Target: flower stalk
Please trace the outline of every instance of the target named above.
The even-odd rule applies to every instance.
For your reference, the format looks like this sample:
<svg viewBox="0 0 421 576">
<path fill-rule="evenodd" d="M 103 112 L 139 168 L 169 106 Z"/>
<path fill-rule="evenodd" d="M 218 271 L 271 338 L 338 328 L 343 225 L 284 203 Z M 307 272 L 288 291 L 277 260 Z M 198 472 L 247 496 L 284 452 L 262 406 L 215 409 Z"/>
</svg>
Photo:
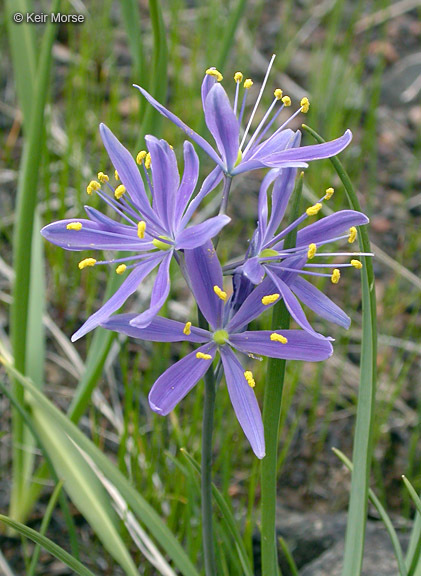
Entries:
<svg viewBox="0 0 421 576">
<path fill-rule="evenodd" d="M 261 549 L 262 575 L 275 576 L 278 572 L 278 559 L 276 535 L 276 508 L 277 466 L 277 455 L 279 435 L 279 429 L 286 364 L 286 359 L 268 358 L 268 364 L 263 409 L 263 423 L 265 434 L 266 457 L 262 460 L 261 477 Z M 290 320 L 290 315 L 283 300 L 274 306 L 272 318 L 272 329 L 279 329 L 284 330 L 289 328 Z M 295 188 L 292 221 L 296 219 L 299 212 L 300 201 L 303 185 L 303 173 L 301 173 Z M 285 249 L 292 248 L 296 241 L 296 230 L 294 229 L 287 236 L 285 242 Z"/>
<path fill-rule="evenodd" d="M 209 369 L 204 376 L 205 388 L 203 412 L 202 434 L 201 479 L 201 489 L 202 531 L 203 551 L 206 576 L 216 576 L 216 567 L 214 547 L 213 528 L 212 499 L 212 445 L 216 388 L 215 376 L 213 370 Z M 204 316 L 199 309 L 199 326 L 205 329 L 210 328 Z"/>
</svg>

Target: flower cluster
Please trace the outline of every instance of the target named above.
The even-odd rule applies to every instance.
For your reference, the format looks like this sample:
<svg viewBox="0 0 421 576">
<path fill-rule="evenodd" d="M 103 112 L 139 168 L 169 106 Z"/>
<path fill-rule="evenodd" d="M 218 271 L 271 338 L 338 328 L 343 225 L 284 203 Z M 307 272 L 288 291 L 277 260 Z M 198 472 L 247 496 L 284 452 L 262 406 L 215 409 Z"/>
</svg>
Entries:
<svg viewBox="0 0 421 576">
<path fill-rule="evenodd" d="M 252 134 L 251 129 L 273 62 L 272 58 L 249 119 L 243 128 L 247 97 L 254 83 L 238 72 L 233 75 L 236 87 L 233 106 L 221 84 L 222 74 L 213 67 L 206 71 L 201 92 L 206 123 L 216 143 L 216 149 L 140 87 L 136 87 L 155 108 L 179 127 L 208 154 L 216 166 L 199 187 L 199 159 L 190 141 L 184 142 L 184 172 L 180 179 L 176 156 L 170 144 L 151 135 L 145 137 L 148 150 L 140 151 L 135 159 L 104 124 L 100 126 L 101 137 L 115 170 L 113 186 L 108 175 L 102 172 L 87 187 L 87 194 L 97 194 L 113 213 L 113 218 L 89 206 L 85 207 L 87 218 L 60 220 L 43 228 L 42 233 L 47 240 L 67 250 L 117 252 L 116 257 L 101 260 L 88 256 L 79 262 L 79 269 L 101 265 L 115 266 L 115 273 L 126 276 L 120 287 L 102 307 L 89 317 L 71 339 L 76 340 L 98 326 L 142 340 L 166 342 L 186 341 L 200 346 L 163 372 L 149 393 L 150 408 L 161 415 L 168 414 L 218 360 L 217 373 L 223 369 L 230 398 L 238 420 L 257 458 L 265 455 L 262 419 L 253 388 L 256 384 L 252 373 L 244 363 L 244 358 L 267 357 L 321 362 L 332 354 L 331 338 L 316 332 L 307 319 L 301 302 L 323 318 L 348 329 L 351 320 L 338 306 L 304 277 L 327 276 L 337 285 L 343 267 L 362 268 L 361 253 L 323 251 L 325 245 L 336 242 L 354 243 L 358 227 L 369 222 L 364 214 L 350 210 L 344 210 L 305 225 L 334 193 L 332 188 L 327 189 L 317 203 L 309 207 L 293 222 L 282 229 L 281 224 L 294 188 L 298 169 L 307 166 L 307 162 L 336 155 L 351 142 L 350 130 L 338 139 L 322 144 L 301 147 L 301 133 L 287 127 L 294 117 L 309 110 L 310 103 L 305 97 L 289 119 L 269 135 L 272 126 L 283 109 L 291 106 L 291 99 L 276 88 L 273 101 Z M 226 215 L 231 181 L 236 175 L 261 168 L 268 169 L 259 192 L 256 228 L 241 259 L 221 266 L 213 241 L 231 219 Z M 170 264 L 174 257 L 209 328 L 196 327 L 190 318 L 181 323 L 158 315 L 170 291 Z M 248 330 L 250 323 L 282 299 L 299 328 L 286 330 Z M 135 314 L 114 314 L 156 268 L 157 269 L 149 307 Z M 198 223 L 201 202 L 223 182 L 219 214 Z M 294 248 L 285 247 L 285 238 L 297 228 Z M 329 263 L 335 256 L 352 258 L 349 263 Z"/>
</svg>

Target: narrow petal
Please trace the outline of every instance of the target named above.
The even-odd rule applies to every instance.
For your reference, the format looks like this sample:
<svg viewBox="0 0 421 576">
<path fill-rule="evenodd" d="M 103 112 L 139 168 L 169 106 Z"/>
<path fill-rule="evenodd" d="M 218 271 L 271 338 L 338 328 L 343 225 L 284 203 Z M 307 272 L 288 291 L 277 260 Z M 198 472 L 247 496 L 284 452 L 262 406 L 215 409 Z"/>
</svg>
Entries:
<svg viewBox="0 0 421 576">
<path fill-rule="evenodd" d="M 163 416 L 167 415 L 188 393 L 204 375 L 211 366 L 216 352 L 216 347 L 214 343 L 207 343 L 174 364 L 163 373 L 154 384 L 149 394 L 149 403 L 152 410 Z M 212 359 L 197 358 L 196 353 L 209 354 Z"/>
<path fill-rule="evenodd" d="M 82 326 L 71 338 L 72 342 L 77 340 L 107 320 L 114 312 L 120 308 L 130 295 L 134 293 L 139 285 L 150 273 L 157 265 L 163 256 L 158 255 L 146 260 L 137 265 L 115 293 L 99 310 L 89 317 L 87 321 Z"/>
<path fill-rule="evenodd" d="M 177 229 L 183 214 L 185 210 L 197 184 L 199 173 L 199 160 L 194 148 L 190 142 L 186 141 L 184 143 L 184 171 L 180 187 L 177 191 L 175 213 L 175 229 Z"/>
<path fill-rule="evenodd" d="M 216 188 L 221 181 L 223 177 L 223 170 L 218 166 L 212 170 L 212 171 L 206 178 L 203 183 L 199 192 L 194 198 L 188 207 L 184 215 L 181 220 L 178 231 L 186 227 L 193 215 L 200 205 L 203 199 L 211 192 Z"/>
<path fill-rule="evenodd" d="M 209 341 L 210 337 L 210 333 L 202 329 L 191 326 L 188 336 L 185 332 L 185 324 L 162 317 L 155 317 L 146 328 L 140 328 L 133 326 L 130 322 L 138 316 L 135 314 L 122 314 L 112 316 L 106 321 L 102 323 L 100 327 L 126 335 L 132 338 L 136 338 L 141 340 L 157 342 L 172 342 L 187 341 L 197 343 L 203 343 Z"/>
<path fill-rule="evenodd" d="M 281 171 L 276 169 L 270 170 L 263 180 L 259 191 L 258 206 L 258 218 L 259 228 L 261 235 L 263 241 L 264 236 L 265 238 L 268 219 L 268 207 L 267 192 L 270 186 L 276 179 L 280 175 Z"/>
<path fill-rule="evenodd" d="M 246 160 L 261 158 L 259 159 L 265 158 L 275 153 L 278 153 L 292 147 L 296 137 L 299 132 L 295 132 L 290 129 L 285 129 L 279 128 L 275 133 L 262 143 L 251 150 L 249 152 L 243 159 Z"/>
<path fill-rule="evenodd" d="M 276 293 L 276 288 L 271 279 L 266 277 L 261 284 L 258 285 L 244 301 L 235 315 L 231 319 L 228 324 L 226 329 L 231 333 L 242 329 L 266 310 L 270 309 L 276 301 L 265 306 L 262 302 L 262 297 Z"/>
<path fill-rule="evenodd" d="M 267 271 L 283 299 L 285 304 L 293 319 L 307 332 L 316 338 L 324 339 L 325 337 L 314 330 L 308 321 L 302 308 L 298 300 L 286 283 L 281 280 L 277 275 L 272 273 L 270 269 L 267 266 Z"/>
<path fill-rule="evenodd" d="M 176 238 L 176 249 L 193 249 L 203 245 L 217 235 L 225 225 L 226 226 L 232 219 L 225 215 L 213 217 L 199 224 L 192 226 L 183 230 Z"/>
<path fill-rule="evenodd" d="M 140 328 L 145 328 L 158 313 L 164 304 L 168 296 L 170 288 L 170 274 L 169 269 L 173 254 L 173 251 L 169 251 L 164 257 L 158 271 L 152 291 L 150 306 L 147 310 L 134 318 L 131 322 L 133 326 Z"/>
<path fill-rule="evenodd" d="M 292 290 L 299 299 L 302 302 L 322 318 L 335 323 L 347 329 L 349 328 L 351 321 L 342 309 L 338 306 L 329 298 L 325 294 L 303 278 L 298 276 L 290 286 Z"/>
<path fill-rule="evenodd" d="M 290 360 L 317 361 L 325 360 L 331 356 L 333 352 L 332 344 L 329 340 L 315 338 L 306 332 L 301 330 L 276 330 L 274 331 L 248 331 L 238 334 L 230 335 L 230 343 L 239 350 L 247 354 L 249 353 L 276 358 Z M 277 341 L 272 341 L 270 337 L 275 332 L 287 338 L 287 343 L 284 344 Z"/>
<path fill-rule="evenodd" d="M 281 223 L 283 218 L 294 188 L 297 169 L 295 168 L 284 168 L 275 181 L 272 192 L 271 214 L 266 234 L 265 241 L 274 236 Z"/>
<path fill-rule="evenodd" d="M 217 296 L 214 290 L 214 285 L 223 288 L 223 279 L 222 270 L 215 250 L 211 241 L 200 247 L 192 250 L 185 250 L 185 262 L 193 293 L 199 307 L 208 322 L 214 330 L 221 327 L 223 305 L 223 301 Z"/>
<path fill-rule="evenodd" d="M 124 224 L 113 219 L 109 217 L 102 212 L 90 206 L 85 205 L 84 209 L 90 220 L 98 224 L 102 230 L 107 230 L 111 232 L 115 232 L 119 231 L 127 235 L 132 235 L 136 233 L 135 225 Z"/>
<path fill-rule="evenodd" d="M 148 134 L 145 138 L 151 157 L 151 165 L 153 184 L 153 209 L 158 215 L 165 228 L 168 232 L 172 231 L 173 224 L 174 220 L 176 196 L 180 181 L 175 153 L 165 140 L 160 140 Z"/>
<path fill-rule="evenodd" d="M 113 164 L 119 175 L 120 180 L 125 187 L 131 198 L 134 204 L 139 210 L 142 216 L 148 218 L 156 224 L 159 224 L 150 206 L 144 187 L 140 173 L 135 161 L 130 153 L 119 141 L 111 131 L 105 124 L 100 124 L 100 132 L 104 145 Z"/>
<path fill-rule="evenodd" d="M 215 151 L 206 140 L 187 126 L 184 122 L 158 102 L 145 90 L 138 85 L 134 85 L 155 109 L 184 131 L 187 136 L 195 142 L 209 155 L 212 160 L 222 168 L 225 166 Z"/>
<path fill-rule="evenodd" d="M 244 274 L 249 280 L 255 284 L 260 284 L 265 276 L 265 270 L 259 261 L 259 257 L 255 257 L 247 260 L 242 268 Z"/>
<path fill-rule="evenodd" d="M 348 146 L 352 139 L 352 134 L 350 130 L 347 130 L 341 137 L 329 142 L 285 150 L 265 156 L 263 160 L 266 166 L 271 167 L 291 166 L 290 162 L 302 161 L 306 162 L 320 159 L 329 158 L 336 155 L 342 151 Z"/>
<path fill-rule="evenodd" d="M 223 363 L 227 386 L 231 401 L 238 420 L 256 456 L 261 460 L 265 455 L 265 448 L 263 424 L 260 409 L 253 390 L 249 385 L 246 380 L 243 369 L 240 363 L 233 352 L 226 345 L 220 349 L 221 358 Z"/>
<path fill-rule="evenodd" d="M 203 109 L 205 109 L 205 103 L 209 92 L 213 86 L 217 83 L 217 79 L 213 76 L 209 74 L 205 74 L 201 87 L 201 91 L 202 105 Z M 215 67 L 210 67 L 213 68 Z"/>
<path fill-rule="evenodd" d="M 134 227 L 132 233 L 123 234 L 121 230 L 121 226 L 117 225 L 114 231 L 106 230 L 102 229 L 97 223 L 86 219 L 67 219 L 51 223 L 41 230 L 41 234 L 50 242 L 67 250 L 73 251 L 90 250 L 108 250 L 141 251 L 154 249 L 153 244 L 148 241 L 140 240 L 137 235 Z M 67 225 L 77 222 L 81 223 L 83 227 L 79 230 L 71 230 L 67 229 Z"/>
<path fill-rule="evenodd" d="M 238 157 L 239 147 L 239 126 L 237 118 L 233 111 L 228 97 L 223 87 L 217 83 L 212 87 L 207 96 L 204 108 L 206 123 L 210 131 L 216 142 L 218 148 L 226 165 L 226 170 L 229 174 L 233 169 Z"/>
<path fill-rule="evenodd" d="M 330 215 L 323 218 L 314 223 L 309 225 L 297 232 L 297 246 L 307 245 L 313 243 L 329 240 L 348 232 L 350 227 L 368 224 L 369 220 L 363 213 L 351 210 L 343 210 Z"/>
</svg>

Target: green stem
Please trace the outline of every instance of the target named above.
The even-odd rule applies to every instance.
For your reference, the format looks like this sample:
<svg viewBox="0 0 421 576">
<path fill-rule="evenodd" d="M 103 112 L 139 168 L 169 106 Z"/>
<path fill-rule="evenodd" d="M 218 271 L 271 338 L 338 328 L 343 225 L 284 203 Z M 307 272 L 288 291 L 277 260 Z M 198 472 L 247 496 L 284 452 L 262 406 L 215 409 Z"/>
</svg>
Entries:
<svg viewBox="0 0 421 576">
<path fill-rule="evenodd" d="M 266 455 L 262 461 L 261 476 L 261 545 L 262 573 L 266 576 L 275 576 L 278 572 L 278 559 L 276 533 L 276 498 L 277 476 L 277 453 L 279 437 L 279 426 L 286 365 L 286 360 L 269 358 L 268 362 L 263 411 L 263 421 L 265 437 Z M 272 329 L 288 329 L 290 321 L 290 315 L 283 301 L 273 307 Z M 297 182 L 294 197 L 294 203 L 292 213 L 292 221 L 296 219 L 299 213 L 299 207 L 303 183 L 302 173 Z M 295 245 L 296 237 L 296 230 L 294 230 L 285 238 L 285 248 L 290 248 Z"/>
<path fill-rule="evenodd" d="M 277 359 L 268 359 L 266 384 L 263 409 L 263 419 L 265 435 L 266 455 L 262 461 L 261 478 L 261 544 L 262 574 L 269 576 L 275 576 L 278 570 L 276 532 L 276 496 L 277 474 L 277 455 L 279 427 L 286 361 Z M 272 328 L 281 329 L 289 328 L 289 316 L 283 301 L 274 307 L 272 321 Z"/>
<path fill-rule="evenodd" d="M 363 558 L 371 463 L 373 448 L 373 431 L 376 385 L 376 369 L 377 333 L 375 282 L 372 259 L 368 257 L 362 257 L 363 267 L 361 271 L 362 293 L 362 315 L 363 319 L 361 349 L 360 376 L 352 462 L 353 467 L 348 515 L 342 576 L 355 576 L 360 574 Z M 333 156 L 330 160 L 342 182 L 351 208 L 361 212 L 359 201 L 351 181 L 341 162 Z M 370 243 L 366 226 L 360 226 L 358 237 L 361 252 L 370 252 Z M 321 136 L 307 126 L 303 125 L 304 130 L 311 134 L 318 143 L 325 142 Z"/>
<path fill-rule="evenodd" d="M 217 576 L 214 548 L 212 502 L 212 443 L 216 389 L 215 375 L 211 367 L 206 373 L 204 378 L 205 386 L 205 391 L 203 413 L 202 436 L 202 449 L 201 468 L 202 472 L 201 481 L 201 489 L 202 501 L 201 505 L 202 513 L 202 532 L 205 572 L 206 576 Z M 199 309 L 199 326 L 205 329 L 209 328 L 206 320 Z"/>
</svg>

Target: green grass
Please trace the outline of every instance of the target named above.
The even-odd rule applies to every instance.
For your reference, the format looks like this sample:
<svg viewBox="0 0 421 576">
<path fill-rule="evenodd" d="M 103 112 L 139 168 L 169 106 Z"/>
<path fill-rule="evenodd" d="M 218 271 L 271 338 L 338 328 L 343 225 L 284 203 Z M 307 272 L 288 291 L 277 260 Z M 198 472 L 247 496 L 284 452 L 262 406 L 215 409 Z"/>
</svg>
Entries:
<svg viewBox="0 0 421 576">
<path fill-rule="evenodd" d="M 278 87 L 278 73 L 290 75 L 311 97 L 311 111 L 305 121 L 327 139 L 336 137 L 349 126 L 356 135 L 350 149 L 340 157 L 356 186 L 362 207 L 374 220 L 391 197 L 377 176 L 388 168 L 379 156 L 378 136 L 382 129 L 378 108 L 384 106 L 382 82 L 389 65 L 380 55 L 369 67 L 373 41 L 387 38 L 387 23 L 357 36 L 354 30 L 366 7 L 361 1 L 350 6 L 340 0 L 315 23 L 315 32 L 303 41 L 297 34 L 316 17 L 311 3 L 272 5 L 248 2 L 226 58 L 223 43 L 236 10 L 242 12 L 242 3 L 212 0 L 204 8 L 180 0 L 160 3 L 166 29 L 167 59 L 159 40 L 159 16 L 152 23 L 147 4 L 141 4 L 139 24 L 129 17 L 139 4 L 125 2 L 126 18 L 119 2 L 92 2 L 84 25 L 61 27 L 58 32 L 60 55 L 55 54 L 48 90 L 49 106 L 43 128 L 47 134 L 41 146 L 42 158 L 36 190 L 38 210 L 44 223 L 63 217 L 82 216 L 85 202 L 99 207 L 97 200 L 85 194 L 86 183 L 100 170 L 112 172 L 98 133 L 98 122 L 107 123 L 134 154 L 147 128 L 170 141 L 180 159 L 183 134 L 169 123 L 151 115 L 144 124 L 145 109 L 131 83 L 154 85 L 157 94 L 194 129 L 206 131 L 201 114 L 200 87 L 204 69 L 223 60 L 224 87 L 234 94 L 233 75 L 238 69 L 260 82 L 264 72 L 255 62 L 253 51 L 258 50 L 268 60 L 273 51 L 279 54 L 269 86 Z M 106 373 L 97 353 L 92 353 L 91 370 L 79 391 L 87 393 L 74 420 L 83 416 L 83 429 L 105 453 L 114 458 L 120 470 L 167 523 L 195 565 L 200 565 L 200 500 L 195 479 L 179 452 L 183 447 L 199 462 L 203 387 L 201 383 L 169 418 L 163 419 L 148 411 L 147 395 L 158 374 L 187 350 L 184 345 L 144 345 L 120 340 L 111 345 L 120 347 Z M 348 311 L 353 320 L 350 335 L 335 329 L 335 359 L 318 368 L 291 363 L 286 372 L 285 408 L 282 412 L 278 466 L 282 487 L 280 501 L 300 489 L 293 472 L 297 460 L 305 466 L 312 506 L 320 504 L 317 489 L 324 481 L 325 466 L 340 467 L 330 453 L 333 435 L 341 434 L 341 450 L 351 457 L 351 435 L 356 415 L 357 381 L 351 377 L 358 366 L 361 324 L 361 299 L 357 280 L 344 277 L 339 287 L 326 286 L 330 295 Z M 407 474 L 416 490 L 420 491 L 419 419 L 421 404 L 415 385 L 420 352 L 405 345 L 419 342 L 419 289 L 379 260 L 375 264 L 379 279 L 379 340 L 377 409 L 373 432 L 376 455 L 371 484 L 384 506 L 411 516 L 415 505 L 403 485 L 396 496 L 396 478 Z M 251 560 L 251 536 L 258 523 L 259 468 L 234 417 L 224 384 L 218 389 L 214 441 L 214 480 L 223 497 L 231 502 L 233 512 L 246 536 L 245 546 Z M 109 274 L 99 269 L 78 271 L 79 255 L 45 244 L 47 311 L 68 338 L 100 304 L 104 295 Z M 400 264 L 418 274 L 419 220 L 395 204 L 390 231 L 376 234 L 373 240 Z M 66 410 L 77 385 L 62 360 L 67 356 L 47 331 L 46 385 L 49 397 Z M 28 128 L 13 141 L 11 137 L 14 115 L 2 115 L 0 168 L 17 172 Z M 347 207 L 344 192 L 328 160 L 306 170 L 306 183 L 316 194 L 333 184 L 338 191 L 329 203 L 336 210 Z M 402 161 L 402 205 L 415 192 L 421 137 L 419 129 L 414 144 Z M 235 574 L 238 569 L 222 519 L 217 515 L 216 536 L 226 554 L 226 566 L 220 565 L 221 573 Z M 11 265 L 12 232 L 11 213 L 4 212 L 1 204 L 0 225 L 3 258 Z M 97 386 L 117 416 L 121 418 L 121 430 L 116 428 L 89 397 Z M 82 358 L 99 349 L 105 361 L 107 346 L 99 336 L 91 335 L 75 345 Z M 6 15 L 0 22 L 0 49 L 9 56 L 2 65 L 10 78 L 17 70 L 5 37 Z M 187 292 L 176 272 L 173 295 L 189 314 Z M 249 181 L 254 191 L 244 224 L 252 231 L 258 177 Z M 249 182 L 243 178 L 233 193 L 233 211 L 239 210 Z M 263 403 L 265 365 L 255 367 L 258 400 Z M 325 503 L 331 510 L 339 499 L 345 509 L 348 495 L 345 480 L 342 492 L 335 487 L 335 500 Z M 0 185 L 0 202 L 10 207 L 11 186 Z M 7 91 L 3 84 L 1 101 L 16 108 L 18 100 L 10 97 L 10 80 Z M 11 294 L 10 284 L 1 287 L 1 307 L 10 312 L 2 293 Z M 369 6 L 373 13 L 381 9 L 385 2 L 377 0 Z M 201 157 L 204 176 L 212 165 Z M 151 77 L 158 59 L 161 67 L 160 75 Z M 393 458 L 397 434 L 399 455 Z M 272 99 L 268 89 L 263 106 Z M 132 548 L 136 561 L 142 556 Z M 291 94 L 297 106 L 299 94 Z M 181 312 L 169 307 L 169 315 Z M 145 574 L 153 574 L 153 568 L 145 568 Z M 261 327 L 270 320 L 262 317 Z M 307 134 L 304 143 L 313 143 Z M 2 465 L 5 478 L 11 477 Z"/>
</svg>

